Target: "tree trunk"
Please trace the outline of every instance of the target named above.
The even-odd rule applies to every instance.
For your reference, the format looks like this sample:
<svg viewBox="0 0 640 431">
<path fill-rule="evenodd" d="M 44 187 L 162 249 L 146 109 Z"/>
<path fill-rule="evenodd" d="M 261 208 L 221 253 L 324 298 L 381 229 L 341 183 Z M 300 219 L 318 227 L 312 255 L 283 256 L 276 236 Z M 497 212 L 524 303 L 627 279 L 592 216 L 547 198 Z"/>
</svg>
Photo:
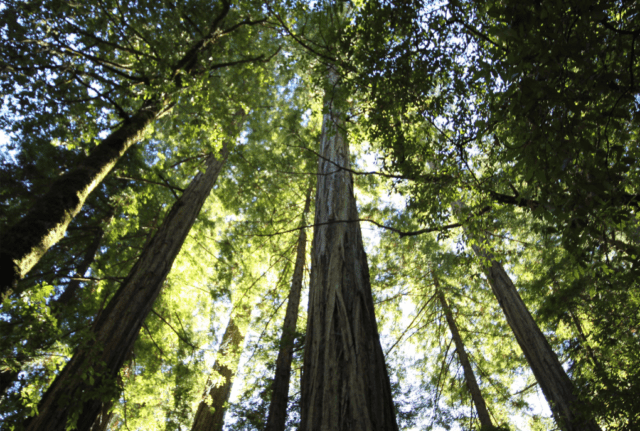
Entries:
<svg viewBox="0 0 640 431">
<path fill-rule="evenodd" d="M 580 402 L 574 394 L 573 384 L 562 367 L 556 355 L 530 314 L 511 280 L 500 263 L 496 261 L 491 253 L 473 244 L 472 249 L 481 260 L 490 285 L 521 348 L 550 406 L 557 424 L 562 430 L 571 431 L 600 431 L 599 427 L 594 421 L 585 418 L 588 414 L 588 406 Z"/>
<path fill-rule="evenodd" d="M 141 138 L 142 133 L 163 109 L 163 104 L 155 99 L 146 103 L 120 127 L 100 142 L 80 164 L 54 181 L 49 191 L 39 199 L 26 215 L 16 224 L 4 233 L 0 239 L 0 297 L 5 296 L 11 289 L 15 289 L 17 282 L 35 265 L 48 249 L 63 237 L 70 222 L 79 212 L 90 193 L 98 186 L 124 153 Z"/>
<path fill-rule="evenodd" d="M 203 401 L 199 404 L 191 431 L 221 431 L 224 424 L 224 416 L 228 407 L 228 403 L 243 347 L 247 327 L 252 308 L 240 306 L 237 314 L 231 316 L 218 351 L 214 368 L 214 381 L 209 392 L 210 402 Z"/>
<path fill-rule="evenodd" d="M 436 289 L 437 295 L 443 310 L 456 347 L 456 351 L 464 372 L 466 382 L 477 412 L 480 423 L 483 430 L 489 430 L 494 429 L 486 404 L 479 387 L 474 373 L 472 368 L 456 323 L 450 308 L 441 289 L 435 273 L 432 273 Z"/>
<path fill-rule="evenodd" d="M 319 164 L 308 315 L 303 372 L 301 384 L 301 414 L 300 431 L 325 430 L 365 431 L 376 430 L 394 431 L 398 429 L 388 376 L 376 324 L 367 260 L 362 241 L 351 174 L 343 168 L 349 167 L 349 149 L 344 133 L 343 114 L 337 111 L 333 98 L 340 97 L 335 70 L 329 70 L 329 89 L 326 94 Z"/>
<path fill-rule="evenodd" d="M 266 427 L 266 431 L 284 431 L 286 421 L 291 367 L 300 300 L 305 262 L 307 235 L 305 229 L 301 229 L 298 240 L 295 265 L 283 327 L 272 390 L 272 395 Z M 309 210 L 312 187 L 309 186 L 302 218 L 302 226 L 306 224 L 306 216 Z"/>
<path fill-rule="evenodd" d="M 24 218 L 0 236 L 0 299 L 17 286 L 17 282 L 35 265 L 48 249 L 63 237 L 71 220 L 78 214 L 89 194 L 98 186 L 124 153 L 137 141 L 148 126 L 174 102 L 164 94 L 152 97 L 145 102 L 140 109 L 128 118 L 121 127 L 102 140 L 79 165 L 53 182 L 51 189 L 31 208 Z M 193 76 L 203 73 L 196 66 L 198 58 L 204 47 L 216 41 L 220 37 L 219 30 L 231 8 L 231 2 L 225 1 L 217 15 L 213 16 L 207 34 L 193 44 L 177 62 L 173 68 L 173 73 L 170 78 L 178 88 L 182 86 L 182 73 Z M 264 60 L 261 56 L 249 61 L 255 62 Z"/>
<path fill-rule="evenodd" d="M 79 348 L 43 396 L 38 408 L 39 414 L 26 422 L 26 430 L 65 431 L 68 425 L 76 425 L 79 430 L 90 430 L 103 404 L 117 396 L 115 381 L 119 371 L 132 348 L 142 325 L 160 291 L 175 259 L 204 202 L 208 196 L 228 156 L 228 148 L 225 144 L 219 161 L 211 155 L 207 161 L 207 173 L 196 175 L 179 200 L 175 202 L 156 234 L 147 246 L 121 286 L 95 323 L 93 331 L 95 337 Z"/>
</svg>

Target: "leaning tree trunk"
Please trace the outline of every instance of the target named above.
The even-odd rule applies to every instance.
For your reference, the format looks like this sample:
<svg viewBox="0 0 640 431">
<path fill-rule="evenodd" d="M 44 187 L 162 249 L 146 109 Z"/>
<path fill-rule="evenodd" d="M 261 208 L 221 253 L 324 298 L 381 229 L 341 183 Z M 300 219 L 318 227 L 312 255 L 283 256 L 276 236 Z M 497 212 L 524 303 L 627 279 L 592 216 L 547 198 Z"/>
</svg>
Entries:
<svg viewBox="0 0 640 431">
<path fill-rule="evenodd" d="M 540 330 L 503 267 L 486 248 L 486 243 L 482 248 L 476 245 L 471 246 L 481 260 L 492 290 L 504 312 L 507 321 L 513 332 L 552 411 L 557 424 L 562 430 L 571 431 L 599 431 L 600 427 L 591 419 L 586 418 L 589 414 L 587 406 L 579 401 L 574 392 L 573 384 L 562 367 L 556 355 Z"/>
<path fill-rule="evenodd" d="M 329 89 L 326 96 L 319 164 L 308 315 L 303 372 L 301 384 L 301 414 L 300 431 L 325 430 L 339 430 L 362 431 L 378 430 L 393 431 L 398 429 L 387 371 L 377 329 L 371 290 L 367 260 L 362 241 L 351 174 L 347 171 L 349 164 L 349 151 L 344 132 L 343 115 L 336 108 L 334 98 L 340 97 L 337 74 L 332 69 L 329 73 Z"/>
<path fill-rule="evenodd" d="M 295 338 L 305 262 L 307 236 L 305 229 L 301 228 L 298 240 L 295 266 L 284 320 L 279 352 L 276 362 L 276 367 L 272 390 L 272 395 L 266 427 L 266 431 L 284 431 L 286 421 L 291 367 Z M 306 224 L 306 216 L 309 210 L 312 187 L 309 186 L 302 218 L 302 227 Z"/>
<path fill-rule="evenodd" d="M 483 430 L 489 430 L 494 429 L 486 404 L 481 392 L 472 368 L 456 323 L 450 308 L 442 291 L 435 273 L 432 273 L 434 280 L 437 295 L 445 315 L 446 320 L 452 335 L 456 347 L 456 351 L 464 372 L 466 383 L 475 406 L 481 426 Z"/>
<path fill-rule="evenodd" d="M 78 430 L 90 430 L 103 405 L 117 396 L 115 379 L 127 356 L 132 349 L 141 327 L 161 289 L 175 259 L 204 202 L 208 196 L 228 156 L 228 149 L 226 144 L 219 159 L 210 156 L 207 162 L 207 169 L 204 174 L 198 173 L 179 200 L 175 202 L 156 234 L 143 251 L 140 257 L 106 308 L 97 319 L 93 331 L 93 339 L 79 348 L 45 393 L 38 407 L 39 414 L 25 423 L 27 431 L 65 431 L 69 425 L 76 425 Z"/>
<path fill-rule="evenodd" d="M 54 181 L 49 191 L 39 199 L 22 220 L 3 233 L 0 239 L 0 299 L 17 286 L 17 282 L 35 265 L 49 248 L 63 238 L 70 221 L 78 214 L 89 194 L 98 186 L 124 153 L 139 140 L 148 126 L 171 107 L 174 103 L 166 93 L 154 95 L 144 102 L 141 108 L 127 118 L 123 125 L 100 142 L 80 164 Z M 232 6 L 230 1 L 224 1 L 220 12 L 212 17 L 206 33 L 187 50 L 172 68 L 172 75 L 166 78 L 178 87 L 182 87 L 182 75 L 196 76 L 202 74 L 203 70 L 196 66 L 204 48 L 220 39 L 220 29 Z M 230 67 L 237 64 L 264 61 L 263 55 L 253 59 L 226 64 Z M 225 64 L 214 64 L 211 57 L 208 62 L 217 69 Z"/>
<path fill-rule="evenodd" d="M 0 240 L 0 298 L 17 285 L 17 281 L 23 277 L 39 260 L 49 248 L 63 238 L 70 222 L 79 212 L 88 196 L 102 181 L 125 152 L 140 139 L 143 132 L 163 109 L 163 103 L 156 100 L 148 101 L 118 129 L 102 140 L 78 166 L 57 178 L 52 184 L 50 190 L 36 201 L 34 205 L 22 219 L 3 234 Z"/>
<path fill-rule="evenodd" d="M 209 379 L 208 384 L 212 382 L 208 396 L 209 400 L 200 402 L 193 422 L 192 431 L 221 431 L 224 424 L 224 416 L 228 407 L 228 403 L 243 347 L 249 318 L 251 313 L 251 308 L 246 306 L 240 306 L 237 313 L 233 314 L 230 318 L 217 354 L 214 370 L 214 377 Z"/>
</svg>

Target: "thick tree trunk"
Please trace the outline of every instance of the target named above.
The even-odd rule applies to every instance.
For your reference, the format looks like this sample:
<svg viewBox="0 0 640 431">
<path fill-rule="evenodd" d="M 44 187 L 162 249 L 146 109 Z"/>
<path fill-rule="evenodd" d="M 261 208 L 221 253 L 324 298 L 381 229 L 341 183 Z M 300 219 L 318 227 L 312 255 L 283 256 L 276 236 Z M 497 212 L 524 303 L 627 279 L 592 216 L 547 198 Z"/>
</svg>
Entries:
<svg viewBox="0 0 640 431">
<path fill-rule="evenodd" d="M 445 315 L 446 320 L 452 335 L 456 348 L 459 360 L 463 368 L 466 382 L 477 412 L 480 423 L 483 430 L 490 430 L 494 428 L 484 399 L 481 392 L 472 368 L 456 323 L 450 308 L 442 291 L 435 273 L 433 273 L 434 282 L 436 287 L 437 295 Z"/>
<path fill-rule="evenodd" d="M 76 425 L 79 430 L 89 430 L 100 412 L 102 405 L 117 396 L 115 379 L 126 358 L 131 351 L 143 323 L 160 291 L 175 259 L 204 202 L 208 196 L 229 153 L 226 144 L 219 159 L 209 156 L 206 173 L 197 175 L 167 215 L 157 233 L 146 247 L 115 295 L 94 325 L 94 339 L 79 348 L 43 396 L 38 408 L 39 414 L 25 423 L 27 431 L 63 431 L 77 419 Z"/>
<path fill-rule="evenodd" d="M 162 110 L 164 104 L 153 100 L 146 103 L 118 129 L 102 140 L 78 166 L 56 179 L 47 193 L 39 199 L 22 220 L 5 232 L 0 239 L 0 296 L 4 296 L 9 290 L 15 288 L 17 281 L 21 278 L 35 265 L 48 249 L 63 237 L 70 222 L 79 212 L 90 193 L 98 186 L 124 153 L 141 138 L 143 132 Z"/>
<path fill-rule="evenodd" d="M 199 405 L 193 422 L 192 431 L 221 431 L 224 424 L 224 416 L 228 407 L 228 403 L 243 347 L 247 327 L 252 308 L 240 306 L 238 312 L 231 316 L 224 334 L 221 345 L 218 351 L 214 368 L 214 376 L 212 385 L 209 391 L 210 402 L 202 401 Z"/>
<path fill-rule="evenodd" d="M 324 430 L 366 431 L 377 430 L 394 431 L 398 429 L 388 376 L 378 334 L 372 297 L 367 259 L 363 246 L 356 205 L 351 174 L 343 168 L 349 167 L 349 151 L 344 132 L 344 122 L 333 101 L 335 97 L 340 97 L 336 75 L 332 70 L 329 74 L 331 90 L 326 94 L 316 196 L 316 208 L 308 316 L 302 382 L 300 431 Z"/>
<path fill-rule="evenodd" d="M 600 431 L 599 427 L 594 421 L 583 418 L 589 414 L 587 406 L 580 402 L 574 394 L 573 384 L 562 367 L 556 355 L 532 317 L 517 291 L 513 283 L 501 264 L 495 260 L 492 254 L 479 246 L 473 244 L 472 249 L 482 261 L 490 285 L 521 348 L 530 367 L 550 406 L 557 424 L 564 431 Z"/>
<path fill-rule="evenodd" d="M 286 421 L 291 367 L 300 300 L 305 262 L 307 237 L 305 229 L 301 229 L 298 240 L 295 265 L 283 327 L 272 390 L 272 395 L 266 427 L 266 431 L 284 431 Z M 302 218 L 302 226 L 306 224 L 306 216 L 309 210 L 312 187 L 308 191 Z"/>
</svg>

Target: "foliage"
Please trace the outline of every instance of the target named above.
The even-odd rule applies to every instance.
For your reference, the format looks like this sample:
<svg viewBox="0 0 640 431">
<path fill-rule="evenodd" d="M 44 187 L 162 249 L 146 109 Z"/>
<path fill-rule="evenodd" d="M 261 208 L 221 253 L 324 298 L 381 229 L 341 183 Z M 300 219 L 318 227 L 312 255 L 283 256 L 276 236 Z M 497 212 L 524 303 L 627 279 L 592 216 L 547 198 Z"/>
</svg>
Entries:
<svg viewBox="0 0 640 431">
<path fill-rule="evenodd" d="M 94 192 L 63 238 L 21 282 L 30 289 L 4 299 L 0 313 L 0 372 L 13 376 L 0 403 L 0 419 L 5 427 L 20 429 L 25 418 L 35 414 L 40 396 L 76 348 L 86 343 L 92 326 L 177 197 L 202 167 L 204 158 L 227 142 L 233 146 L 224 172 L 191 231 L 119 377 L 120 397 L 113 402 L 110 429 L 189 429 L 232 306 L 239 298 L 255 305 L 226 428 L 251 431 L 264 427 L 277 348 L 305 192 L 315 176 L 324 80 L 328 63 L 339 71 L 347 96 L 339 104 L 345 110 L 362 228 L 365 233 L 378 324 L 401 429 L 480 429 L 441 308 L 435 297 L 432 272 L 441 280 L 494 422 L 505 429 L 550 429 L 555 425 L 534 406 L 535 381 L 471 250 L 466 232 L 486 238 L 570 376 L 588 414 L 609 430 L 631 430 L 638 426 L 640 299 L 638 280 L 638 56 L 638 5 L 604 0 L 519 2 L 419 1 L 299 2 L 139 2 L 42 0 L 34 2 L 5 1 L 0 8 L 2 110 L 0 125 L 11 141 L 0 152 L 0 224 L 11 227 L 47 189 L 52 179 L 76 165 L 98 141 L 148 102 L 161 97 L 168 108 Z M 296 350 L 288 430 L 298 426 L 300 402 L 298 382 L 303 350 Z M 192 64 L 177 64 L 204 36 L 216 16 L 223 16 L 222 33 L 199 50 Z M 241 137 L 234 143 L 233 115 L 245 111 Z M 305 318 L 299 319 L 297 349 L 303 349 Z M 72 302 L 60 300 L 74 282 L 79 286 Z M 462 202 L 466 207 L 455 217 L 451 206 Z"/>
</svg>

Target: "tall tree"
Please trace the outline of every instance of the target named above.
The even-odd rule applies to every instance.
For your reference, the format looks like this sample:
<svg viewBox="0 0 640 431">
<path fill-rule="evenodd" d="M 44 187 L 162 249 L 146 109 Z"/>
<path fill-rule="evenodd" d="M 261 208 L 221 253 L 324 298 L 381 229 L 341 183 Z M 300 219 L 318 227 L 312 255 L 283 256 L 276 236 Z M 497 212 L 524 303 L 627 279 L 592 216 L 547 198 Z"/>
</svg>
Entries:
<svg viewBox="0 0 640 431">
<path fill-rule="evenodd" d="M 436 292 L 456 347 L 456 352 L 463 369 L 465 380 L 475 406 L 481 426 L 483 430 L 493 430 L 494 426 L 489 413 L 483 396 L 478 385 L 476 377 L 470 362 L 462 339 L 459 332 L 455 319 L 443 292 L 440 286 L 439 281 L 434 272 L 431 273 L 434 281 Z"/>
<path fill-rule="evenodd" d="M 57 178 L 47 193 L 40 197 L 20 221 L 3 232 L 0 242 L 0 295 L 6 294 L 38 261 L 46 251 L 63 237 L 70 222 L 79 212 L 88 196 L 103 180 L 126 151 L 140 139 L 149 125 L 179 102 L 179 97 L 189 85 L 201 85 L 210 80 L 213 71 L 243 64 L 264 61 L 265 55 L 237 58 L 230 60 L 223 55 L 227 49 L 219 46 L 222 37 L 242 31 L 244 27 L 263 23 L 264 19 L 253 20 L 237 17 L 229 0 L 223 0 L 204 21 L 198 16 L 199 24 L 184 18 L 183 11 L 170 11 L 176 7 L 170 2 L 159 7 L 157 18 L 164 14 L 189 23 L 190 27 L 186 33 L 198 34 L 197 38 L 177 38 L 172 42 L 175 51 L 156 51 L 156 47 L 135 28 L 136 13 L 146 14 L 149 10 L 144 6 L 142 11 L 129 10 L 130 16 L 117 16 L 89 4 L 72 6 L 70 10 L 47 4 L 42 11 L 33 11 L 31 5 L 14 4 L 1 11 L 4 18 L 18 21 L 9 27 L 8 37 L 9 47 L 3 60 L 8 66 L 4 69 L 17 75 L 29 71 L 46 82 L 51 79 L 47 74 L 70 74 L 71 82 L 79 81 L 84 90 L 92 84 L 81 79 L 82 68 L 93 69 L 88 75 L 100 83 L 95 86 L 106 87 L 106 92 L 95 97 L 119 114 L 122 122 L 100 141 L 78 165 Z M 53 39 L 30 15 L 38 12 L 43 14 L 42 20 L 55 28 L 61 35 Z M 91 16 L 105 16 L 106 29 L 95 28 L 96 22 L 90 19 L 86 22 L 77 17 L 84 14 Z M 145 52 L 128 46 L 129 40 L 119 40 L 122 34 L 139 39 Z M 42 46 L 38 56 L 31 57 L 33 43 Z M 104 40 L 98 35 L 102 29 L 112 40 Z M 118 4 L 107 8 L 124 13 Z M 126 58 L 130 58 L 135 66 L 126 65 Z M 72 104 L 63 93 L 61 101 Z M 136 87 L 144 85 L 143 96 Z M 157 27 L 172 27 L 168 23 Z M 95 56 L 95 46 L 101 47 Z M 126 109 L 118 103 L 126 103 Z M 88 10 L 74 11 L 83 7 Z"/>
<path fill-rule="evenodd" d="M 307 237 L 305 228 L 301 227 L 298 240 L 295 264 L 282 332 L 273 382 L 271 400 L 266 427 L 266 431 L 284 431 L 286 422 L 291 368 L 295 338 L 305 262 Z M 307 214 L 310 206 L 312 187 L 310 186 L 308 190 L 302 217 L 301 225 L 305 227 Z"/>
<path fill-rule="evenodd" d="M 211 384 L 207 394 L 205 390 L 206 399 L 200 402 L 193 422 L 192 431 L 221 431 L 224 424 L 224 418 L 243 348 L 244 342 L 251 313 L 251 307 L 244 304 L 238 304 L 237 309 L 231 315 L 220 345 L 213 370 L 213 376 L 209 378 L 207 386 Z"/>
<path fill-rule="evenodd" d="M 576 395 L 574 386 L 545 337 L 540 330 L 517 291 L 511 279 L 502 266 L 487 249 L 486 241 L 479 245 L 473 243 L 472 248 L 482 263 L 486 276 L 510 326 L 531 368 L 533 373 L 549 404 L 557 424 L 562 429 L 568 431 L 599 431 L 600 427 L 596 423 L 589 415 L 587 404 L 581 402 Z"/>
<path fill-rule="evenodd" d="M 302 405 L 300 431 L 325 430 L 398 430 L 389 380 L 379 338 L 372 297 L 367 260 L 363 245 L 353 188 L 353 180 L 349 171 L 349 149 L 344 126 L 344 93 L 340 91 L 339 77 L 334 68 L 329 67 L 319 157 L 308 315 L 302 382 Z"/>
<path fill-rule="evenodd" d="M 228 146 L 224 144 L 219 157 L 209 156 L 205 174 L 199 173 L 175 204 L 115 295 L 94 324 L 93 338 L 79 348 L 45 393 L 38 407 L 38 415 L 26 422 L 26 430 L 64 430 L 75 427 L 81 430 L 90 430 L 104 402 L 108 402 L 116 396 L 114 380 L 132 348 L 144 321 L 161 291 L 165 279 L 204 202 L 212 189 L 228 155 Z"/>
</svg>

